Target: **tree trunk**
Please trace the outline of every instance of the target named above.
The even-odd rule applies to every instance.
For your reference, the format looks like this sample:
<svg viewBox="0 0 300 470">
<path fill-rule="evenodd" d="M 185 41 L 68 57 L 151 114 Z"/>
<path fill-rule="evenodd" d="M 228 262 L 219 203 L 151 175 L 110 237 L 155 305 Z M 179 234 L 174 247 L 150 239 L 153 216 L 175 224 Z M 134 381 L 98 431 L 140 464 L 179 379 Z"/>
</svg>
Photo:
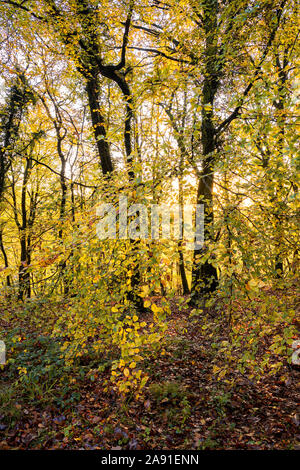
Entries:
<svg viewBox="0 0 300 470">
<path fill-rule="evenodd" d="M 179 264 L 179 268 L 182 285 L 183 291 L 183 295 L 187 295 L 191 292 L 190 291 L 188 284 L 186 273 L 185 266 L 182 240 L 178 240 L 178 244 Z M 183 162 L 184 156 L 181 152 L 180 167 L 180 174 L 178 179 L 179 189 L 179 204 L 181 209 L 182 217 L 183 215 L 184 206 L 183 187 L 182 179 L 183 167 Z"/>
<path fill-rule="evenodd" d="M 278 81 L 278 99 L 274 101 L 274 105 L 277 111 L 277 121 L 279 129 L 280 129 L 277 144 L 280 161 L 280 165 L 283 158 L 283 152 L 285 128 L 285 119 L 284 115 L 285 103 L 287 92 L 286 88 L 287 74 L 286 68 L 288 64 L 287 55 L 285 52 L 282 63 L 280 61 L 279 54 L 276 55 L 276 66 L 279 72 Z M 282 211 L 283 213 L 285 204 L 281 201 L 282 195 L 281 196 L 282 188 L 281 182 L 279 182 L 276 195 L 277 199 L 277 206 L 278 208 L 275 215 L 276 225 L 275 235 L 276 233 L 275 251 L 275 272 L 277 278 L 282 278 L 284 271 L 284 267 L 282 251 L 284 237 L 283 230 L 283 224 Z"/>
<path fill-rule="evenodd" d="M 217 24 L 218 2 L 215 0 L 206 0 L 203 2 L 204 14 L 205 50 L 204 49 L 205 66 L 202 93 L 202 109 L 201 142 L 203 161 L 203 165 L 198 186 L 197 197 L 197 204 L 204 204 L 204 247 L 200 252 L 195 250 L 192 273 L 192 301 L 198 301 L 200 297 L 212 294 L 216 289 L 218 284 L 216 267 L 212 263 L 210 258 L 203 262 L 199 261 L 199 256 L 205 254 L 208 249 L 209 242 L 214 240 L 213 229 L 214 216 L 213 211 L 213 195 L 215 152 L 217 147 L 216 136 L 216 132 L 213 121 L 214 103 L 215 96 L 218 89 L 221 70 L 220 58 L 218 53 L 217 36 Z"/>
<path fill-rule="evenodd" d="M 27 194 L 27 186 L 32 165 L 32 160 L 27 156 L 22 185 L 21 200 L 21 217 L 22 221 L 20 227 L 20 255 L 19 278 L 19 289 L 18 296 L 19 300 L 24 300 L 24 298 L 30 298 L 31 293 L 30 278 L 30 274 L 28 271 L 28 267 L 30 263 L 30 245 L 29 241 L 28 232 L 30 228 L 28 226 L 26 194 Z"/>
<path fill-rule="evenodd" d="M 30 298 L 31 294 L 30 275 L 28 271 L 28 266 L 30 263 L 30 250 L 27 244 L 26 235 L 26 230 L 22 230 L 21 233 L 20 246 L 21 244 L 21 263 L 19 267 L 19 286 L 18 299 L 23 300 L 26 298 Z"/>
<path fill-rule="evenodd" d="M 7 268 L 9 267 L 7 254 L 3 243 L 3 231 L 1 227 L 0 232 L 0 248 L 3 256 L 5 268 Z M 11 282 L 9 274 L 6 278 L 7 286 L 7 287 L 11 287 Z"/>
<path fill-rule="evenodd" d="M 104 175 L 111 173 L 113 170 L 113 166 L 110 151 L 110 147 L 106 137 L 105 120 L 101 113 L 101 109 L 99 99 L 99 83 L 96 72 L 95 75 L 88 78 L 86 87 L 88 98 L 90 112 L 96 144 L 98 151 L 100 159 L 101 168 Z"/>
</svg>

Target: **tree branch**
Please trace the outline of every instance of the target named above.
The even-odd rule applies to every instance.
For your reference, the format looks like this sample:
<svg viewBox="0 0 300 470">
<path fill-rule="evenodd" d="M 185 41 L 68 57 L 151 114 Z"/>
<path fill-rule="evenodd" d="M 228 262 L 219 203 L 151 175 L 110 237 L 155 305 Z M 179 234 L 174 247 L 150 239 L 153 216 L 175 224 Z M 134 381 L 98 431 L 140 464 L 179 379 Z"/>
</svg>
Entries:
<svg viewBox="0 0 300 470">
<path fill-rule="evenodd" d="M 243 105 L 246 98 L 253 87 L 255 82 L 259 79 L 259 75 L 261 71 L 262 66 L 265 60 L 276 35 L 276 33 L 279 27 L 280 21 L 282 15 L 283 9 L 287 1 L 288 0 L 283 0 L 280 5 L 279 9 L 276 12 L 277 19 L 276 24 L 273 28 L 261 58 L 257 66 L 252 80 L 247 86 L 242 94 L 240 102 L 236 107 L 232 113 L 220 124 L 216 130 L 216 135 L 220 134 L 220 132 L 226 129 L 230 124 L 238 115 Z"/>
<path fill-rule="evenodd" d="M 131 22 L 133 11 L 134 3 L 135 2 L 131 0 L 130 3 L 129 10 L 125 24 L 125 28 L 124 30 L 122 47 L 121 54 L 121 59 L 118 65 L 116 65 L 115 70 L 119 70 L 125 67 L 126 59 L 126 51 L 128 43 L 129 33 Z"/>
<path fill-rule="evenodd" d="M 29 8 L 27 7 L 23 4 L 24 2 L 21 4 L 12 0 L 0 0 L 1 3 L 8 5 L 13 6 L 17 8 L 21 9 L 29 13 L 30 13 L 30 15 L 37 19 L 44 21 L 47 19 L 37 14 Z"/>
</svg>

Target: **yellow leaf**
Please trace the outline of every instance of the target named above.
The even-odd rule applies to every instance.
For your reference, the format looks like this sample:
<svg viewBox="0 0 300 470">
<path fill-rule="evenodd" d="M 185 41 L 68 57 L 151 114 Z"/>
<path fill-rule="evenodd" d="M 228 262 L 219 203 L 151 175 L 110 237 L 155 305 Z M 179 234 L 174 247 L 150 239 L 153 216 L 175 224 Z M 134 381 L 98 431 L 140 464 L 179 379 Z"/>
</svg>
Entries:
<svg viewBox="0 0 300 470">
<path fill-rule="evenodd" d="M 225 376 L 227 372 L 226 368 L 225 370 L 224 368 L 219 374 L 218 378 L 219 380 Z"/>
<path fill-rule="evenodd" d="M 143 285 L 145 286 L 142 286 L 140 294 L 141 297 L 146 297 L 148 295 L 149 291 L 149 287 L 147 285 Z"/>
<path fill-rule="evenodd" d="M 157 313 L 159 310 L 159 309 L 156 304 L 152 304 L 151 307 L 151 311 L 152 309 L 153 313 Z"/>
</svg>

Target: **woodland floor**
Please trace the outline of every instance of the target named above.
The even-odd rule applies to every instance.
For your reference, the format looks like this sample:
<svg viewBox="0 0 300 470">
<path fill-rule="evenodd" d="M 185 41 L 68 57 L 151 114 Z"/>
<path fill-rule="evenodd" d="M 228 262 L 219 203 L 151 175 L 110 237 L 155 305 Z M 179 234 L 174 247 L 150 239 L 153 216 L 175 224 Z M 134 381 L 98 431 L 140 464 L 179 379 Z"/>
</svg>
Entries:
<svg viewBox="0 0 300 470">
<path fill-rule="evenodd" d="M 201 330 L 201 317 L 186 329 L 189 312 L 179 313 L 175 305 L 167 334 L 166 354 L 148 366 L 150 377 L 142 401 L 133 400 L 121 403 L 117 395 L 103 392 L 103 378 L 109 376 L 109 370 L 93 380 L 82 378 L 63 392 L 60 385 L 54 384 L 46 390 L 42 388 L 39 396 L 28 388 L 26 394 L 19 388 L 12 387 L 12 378 L 6 370 L 0 372 L 0 390 L 2 398 L 0 402 L 0 449 L 166 449 L 254 449 L 300 449 L 300 418 L 299 407 L 300 385 L 300 372 L 286 365 L 280 374 L 264 377 L 258 382 L 254 383 L 245 376 L 234 371 L 234 387 L 221 380 L 217 381 L 212 373 L 212 357 L 214 353 L 214 343 L 226 335 L 226 325 L 219 321 L 219 326 L 214 336 L 210 337 Z M 0 328 L 13 326 L 2 323 Z"/>
</svg>

